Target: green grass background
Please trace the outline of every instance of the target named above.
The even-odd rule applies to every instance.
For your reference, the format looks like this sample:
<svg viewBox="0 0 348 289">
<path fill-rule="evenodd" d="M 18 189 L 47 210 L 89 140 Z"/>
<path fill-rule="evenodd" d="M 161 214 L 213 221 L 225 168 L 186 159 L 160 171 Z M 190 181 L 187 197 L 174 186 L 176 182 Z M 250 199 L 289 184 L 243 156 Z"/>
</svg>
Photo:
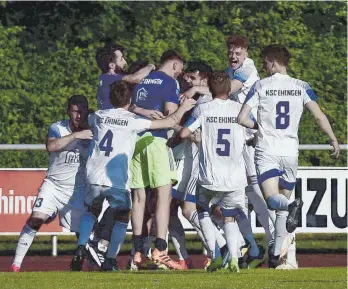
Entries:
<svg viewBox="0 0 348 289">
<path fill-rule="evenodd" d="M 311 234 L 296 234 L 296 247 L 298 253 L 342 253 L 347 252 L 347 234 L 342 233 L 338 234 L 324 234 L 315 233 Z M 51 255 L 51 236 L 37 236 L 34 241 L 29 251 L 28 255 Z M 58 236 L 58 255 L 72 254 L 76 247 L 76 236 Z M 18 236 L 0 236 L 0 255 L 4 256 L 14 254 L 18 238 Z M 202 244 L 196 235 L 191 234 L 186 236 L 186 243 L 189 253 L 196 253 L 200 254 L 202 251 Z M 131 249 L 131 235 L 127 235 L 126 241 L 121 250 L 121 254 L 128 254 Z M 265 245 L 266 243 L 265 234 L 255 234 L 257 241 Z M 174 248 L 171 242 L 169 244 L 169 251 L 174 254 Z"/>
<path fill-rule="evenodd" d="M 13 273 L 0 273 L 0 283 L 1 288 L 6 289 L 14 288 L 15 289 L 25 288 L 26 289 L 51 288 L 55 289 L 60 288 L 111 288 L 132 289 L 137 288 L 148 289 L 152 288 L 165 289 L 177 288 L 184 289 L 194 289 L 198 288 L 207 289 L 211 288 L 218 289 L 230 288 L 241 289 L 258 289 L 262 288 L 266 289 L 291 289 L 295 288 L 322 289 L 337 289 L 346 288 L 347 284 L 347 279 L 346 268 L 315 268 L 311 269 L 303 269 L 286 271 L 280 270 L 259 269 L 255 270 L 242 270 L 240 274 L 226 272 L 226 270 L 213 273 L 208 273 L 202 270 L 183 271 L 129 272 L 106 273 L 94 272 L 35 272 Z"/>
</svg>

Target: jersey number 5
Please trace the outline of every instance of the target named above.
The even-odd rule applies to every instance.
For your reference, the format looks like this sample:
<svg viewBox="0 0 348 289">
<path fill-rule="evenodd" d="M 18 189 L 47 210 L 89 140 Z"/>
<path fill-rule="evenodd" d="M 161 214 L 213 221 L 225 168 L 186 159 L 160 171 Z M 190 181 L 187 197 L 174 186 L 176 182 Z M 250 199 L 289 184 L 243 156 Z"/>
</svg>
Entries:
<svg viewBox="0 0 348 289">
<path fill-rule="evenodd" d="M 113 150 L 112 144 L 113 134 L 111 130 L 108 130 L 100 142 L 99 147 L 100 151 L 105 151 L 105 156 L 109 156 L 110 154 Z"/>
<path fill-rule="evenodd" d="M 218 129 L 218 135 L 217 144 L 225 146 L 222 148 L 216 148 L 216 153 L 220 156 L 230 156 L 230 142 L 226 139 L 222 138 L 225 136 L 223 135 L 229 135 L 230 133 L 230 129 Z"/>
<path fill-rule="evenodd" d="M 288 128 L 290 122 L 289 107 L 289 101 L 281 101 L 277 103 L 276 108 L 276 115 L 277 113 L 276 120 L 276 129 L 284 129 Z"/>
</svg>

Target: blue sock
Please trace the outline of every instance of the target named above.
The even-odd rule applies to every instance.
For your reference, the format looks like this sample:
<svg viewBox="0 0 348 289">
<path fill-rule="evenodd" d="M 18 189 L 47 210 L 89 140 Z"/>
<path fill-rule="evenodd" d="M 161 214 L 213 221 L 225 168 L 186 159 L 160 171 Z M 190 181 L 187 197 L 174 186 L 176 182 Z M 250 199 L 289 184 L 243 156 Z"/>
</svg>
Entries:
<svg viewBox="0 0 348 289">
<path fill-rule="evenodd" d="M 86 214 L 81 217 L 80 226 L 80 232 L 78 241 L 78 245 L 86 245 L 89 239 L 91 233 L 93 229 L 94 224 L 97 218 L 96 219 L 95 215 L 89 212 L 86 213 Z"/>
<path fill-rule="evenodd" d="M 111 235 L 111 239 L 108 247 L 107 254 L 107 258 L 116 258 L 117 254 L 118 254 L 123 243 L 124 242 L 127 230 L 127 223 L 116 221 Z"/>
<path fill-rule="evenodd" d="M 289 201 L 288 200 L 284 195 L 280 194 L 276 194 L 268 198 L 267 203 L 270 209 L 277 210 L 288 210 L 288 205 Z"/>
</svg>

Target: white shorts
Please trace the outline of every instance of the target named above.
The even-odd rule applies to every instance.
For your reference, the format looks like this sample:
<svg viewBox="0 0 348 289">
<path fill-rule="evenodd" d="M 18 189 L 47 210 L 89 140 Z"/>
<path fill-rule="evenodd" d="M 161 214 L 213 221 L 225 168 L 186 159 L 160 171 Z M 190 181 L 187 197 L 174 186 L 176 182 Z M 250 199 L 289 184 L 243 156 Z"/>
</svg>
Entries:
<svg viewBox="0 0 348 289">
<path fill-rule="evenodd" d="M 178 182 L 172 189 L 172 197 L 178 200 L 196 203 L 196 199 L 195 195 L 196 189 L 196 185 L 199 171 L 198 156 L 192 158 L 190 157 L 176 160 L 177 172 L 177 176 Z"/>
<path fill-rule="evenodd" d="M 43 213 L 49 216 L 51 218 L 45 222 L 48 223 L 54 219 L 58 213 L 59 214 L 60 224 L 63 227 L 73 232 L 79 232 L 80 226 L 80 220 L 82 216 L 86 210 L 84 203 L 85 190 L 81 190 L 71 191 L 64 189 L 64 190 L 51 182 L 46 180 L 45 179 L 40 188 L 34 205 L 32 211 L 37 212 Z"/>
<path fill-rule="evenodd" d="M 284 156 L 285 157 L 268 155 L 260 153 L 256 153 L 255 156 L 256 169 L 258 177 L 258 181 L 260 184 L 266 180 L 274 177 L 279 176 L 279 186 L 284 189 L 289 190 L 293 190 L 296 184 L 296 179 L 298 164 L 298 157 L 294 157 Z"/>
<path fill-rule="evenodd" d="M 245 162 L 246 172 L 246 173 L 248 177 L 255 176 L 257 175 L 255 165 L 255 148 L 251 146 L 245 146 L 243 153 L 243 157 Z"/>
<path fill-rule="evenodd" d="M 245 212 L 245 188 L 243 187 L 237 190 L 233 191 L 226 192 L 222 191 L 213 191 L 205 188 L 197 184 L 197 205 L 207 211 L 210 211 L 211 200 L 216 204 L 217 202 L 221 207 L 224 215 L 224 211 L 227 211 L 233 209 L 239 209 Z"/>
<path fill-rule="evenodd" d="M 126 210 L 130 210 L 132 206 L 131 195 L 129 191 L 116 188 L 112 187 L 97 185 L 90 184 L 85 200 L 85 204 L 92 207 L 101 208 L 105 199 L 109 202 L 109 206 L 113 208 L 121 209 Z"/>
</svg>

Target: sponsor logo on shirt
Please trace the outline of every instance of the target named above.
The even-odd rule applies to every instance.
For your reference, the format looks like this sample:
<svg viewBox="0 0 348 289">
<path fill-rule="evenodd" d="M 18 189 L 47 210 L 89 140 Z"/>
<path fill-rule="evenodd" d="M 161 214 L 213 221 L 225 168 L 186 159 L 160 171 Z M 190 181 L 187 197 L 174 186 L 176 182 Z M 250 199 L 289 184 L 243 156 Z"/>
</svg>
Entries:
<svg viewBox="0 0 348 289">
<path fill-rule="evenodd" d="M 66 155 L 65 162 L 67 164 L 72 165 L 79 164 L 80 162 L 80 153 L 77 151 L 68 151 Z"/>
<path fill-rule="evenodd" d="M 148 95 L 148 93 L 146 89 L 142 87 L 143 88 L 140 88 L 137 92 L 136 100 L 137 102 L 140 101 L 146 100 L 146 99 Z"/>
</svg>

